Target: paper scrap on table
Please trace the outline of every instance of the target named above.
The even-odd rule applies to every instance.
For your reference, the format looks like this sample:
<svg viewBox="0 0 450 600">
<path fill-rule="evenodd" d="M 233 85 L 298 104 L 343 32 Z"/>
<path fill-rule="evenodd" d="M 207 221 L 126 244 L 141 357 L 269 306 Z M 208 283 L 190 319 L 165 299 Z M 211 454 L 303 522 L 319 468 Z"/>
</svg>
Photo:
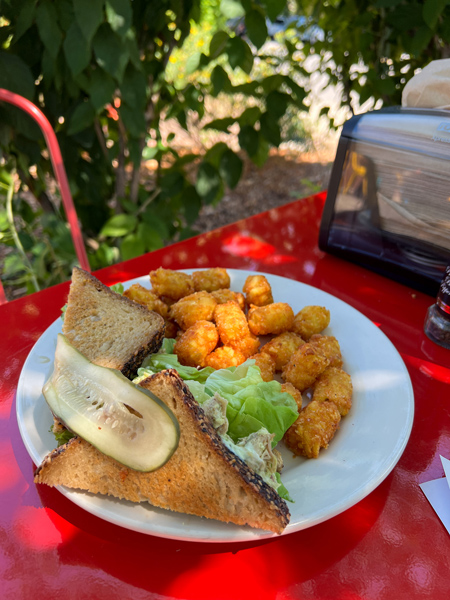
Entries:
<svg viewBox="0 0 450 600">
<path fill-rule="evenodd" d="M 444 471 L 445 477 L 420 484 L 422 490 L 433 508 L 449 533 L 450 533 L 450 461 L 442 456 L 440 456 Z"/>
</svg>

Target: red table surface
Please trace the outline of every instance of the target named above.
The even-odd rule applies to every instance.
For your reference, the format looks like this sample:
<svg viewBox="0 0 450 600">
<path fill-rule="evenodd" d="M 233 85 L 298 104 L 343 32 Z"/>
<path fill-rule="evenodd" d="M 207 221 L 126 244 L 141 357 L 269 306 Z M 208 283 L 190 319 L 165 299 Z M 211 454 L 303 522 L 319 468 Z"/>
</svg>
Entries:
<svg viewBox="0 0 450 600">
<path fill-rule="evenodd" d="M 192 599 L 219 600 L 233 598 L 283 599 L 294 598 L 317 599 L 448 599 L 450 587 L 450 537 L 420 489 L 419 483 L 444 476 L 439 454 L 450 457 L 450 352 L 431 343 L 422 332 L 424 317 L 432 298 L 353 264 L 321 252 L 316 244 L 325 195 L 320 193 L 96 273 L 107 285 L 143 275 L 160 266 L 173 269 L 218 266 L 269 272 L 313 285 L 349 303 L 377 324 L 396 346 L 409 370 L 415 394 L 415 418 L 410 440 L 396 468 L 376 490 L 349 510 L 321 524 L 293 534 L 253 543 L 213 544 L 175 541 L 136 533 L 103 521 L 78 508 L 56 490 L 33 484 L 33 465 L 21 440 L 16 419 L 15 391 L 23 362 L 40 334 L 58 317 L 68 291 L 68 282 L 0 307 L 0 358 L 2 369 L 0 388 L 0 598 L 9 599 L 149 599 Z"/>
</svg>

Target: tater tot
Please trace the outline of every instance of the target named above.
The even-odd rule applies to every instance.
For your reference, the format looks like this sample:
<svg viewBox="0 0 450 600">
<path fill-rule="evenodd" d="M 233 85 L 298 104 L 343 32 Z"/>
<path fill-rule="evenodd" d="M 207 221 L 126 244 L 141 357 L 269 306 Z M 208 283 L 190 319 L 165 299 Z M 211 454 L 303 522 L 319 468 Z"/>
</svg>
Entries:
<svg viewBox="0 0 450 600">
<path fill-rule="evenodd" d="M 320 402 L 331 401 L 335 403 L 342 417 L 347 415 L 352 405 L 352 397 L 353 389 L 350 375 L 340 368 L 332 367 L 328 367 L 318 378 L 314 384 L 313 400 Z"/>
<path fill-rule="evenodd" d="M 293 325 L 294 315 L 292 308 L 287 303 L 278 302 L 259 307 L 252 306 L 248 313 L 248 325 L 251 332 L 255 335 L 280 334 L 291 329 Z"/>
<path fill-rule="evenodd" d="M 284 392 L 288 393 L 293 397 L 296 402 L 299 412 L 302 408 L 302 405 L 303 401 L 301 392 L 290 383 L 283 383 L 282 385 L 281 383 L 281 388 L 282 392 Z"/>
<path fill-rule="evenodd" d="M 275 368 L 275 363 L 272 357 L 267 354 L 258 353 L 249 357 L 255 360 L 255 364 L 260 370 L 262 379 L 266 382 L 274 380 Z"/>
<path fill-rule="evenodd" d="M 296 314 L 293 322 L 292 331 L 299 334 L 304 340 L 308 341 L 313 334 L 317 334 L 324 330 L 330 323 L 330 311 L 324 307 L 311 305 L 303 308 L 300 312 Z"/>
<path fill-rule="evenodd" d="M 209 321 L 197 321 L 194 325 L 180 335 L 177 340 L 174 347 L 174 351 L 180 362 L 184 365 L 196 367 L 198 366 L 202 367 L 205 366 L 205 360 L 208 354 L 212 353 L 218 342 L 219 336 L 215 324 Z"/>
<path fill-rule="evenodd" d="M 230 301 L 216 306 L 214 312 L 214 318 L 219 334 L 220 339 L 225 346 L 234 346 L 243 338 L 249 337 L 250 333 L 246 318 L 244 313 L 235 301 Z"/>
<path fill-rule="evenodd" d="M 164 269 L 160 267 L 155 271 L 150 271 L 150 279 L 152 286 L 152 291 L 160 297 L 165 296 L 173 300 L 177 300 L 194 292 L 194 287 L 191 276 L 185 273 L 175 271 L 168 269 Z"/>
<path fill-rule="evenodd" d="M 343 361 L 342 357 L 339 343 L 337 339 L 333 336 L 329 336 L 318 334 L 313 334 L 309 340 L 309 342 L 322 351 L 325 356 L 329 359 L 330 363 L 329 367 L 337 367 L 339 368 L 343 366 Z"/>
<path fill-rule="evenodd" d="M 334 403 L 327 401 L 323 402 L 311 401 L 300 413 L 294 424 L 288 429 L 283 438 L 286 445 L 294 454 L 311 458 L 317 458 L 321 448 L 327 448 L 337 429 L 338 429 L 341 417 L 339 411 Z"/>
<path fill-rule="evenodd" d="M 243 287 L 243 293 L 245 294 L 245 298 L 248 305 L 262 306 L 273 303 L 273 297 L 271 287 L 266 277 L 262 275 L 249 275 L 247 278 Z"/>
<path fill-rule="evenodd" d="M 216 300 L 218 304 L 223 304 L 230 301 L 235 301 L 243 311 L 245 307 L 245 300 L 243 294 L 239 292 L 235 292 L 229 289 L 218 289 L 220 290 L 215 290 L 210 293 Z"/>
<path fill-rule="evenodd" d="M 177 324 L 173 321 L 169 319 L 165 319 L 165 332 L 164 337 L 167 338 L 171 338 L 175 339 L 179 331 L 179 328 Z"/>
<path fill-rule="evenodd" d="M 320 374 L 326 369 L 329 364 L 329 360 L 322 354 L 320 350 L 308 343 L 305 343 L 293 354 L 288 362 L 282 370 L 282 377 L 284 381 L 291 383 L 302 392 L 312 385 Z"/>
<path fill-rule="evenodd" d="M 226 270 L 222 268 L 212 268 L 200 271 L 196 271 L 192 273 L 192 279 L 195 291 L 203 291 L 210 292 L 221 289 L 230 287 L 230 278 Z"/>
<path fill-rule="evenodd" d="M 261 352 L 268 354 L 274 359 L 276 371 L 279 371 L 283 368 L 297 349 L 306 342 L 297 334 L 293 332 L 283 332 L 262 346 Z"/>
<path fill-rule="evenodd" d="M 215 369 L 221 369 L 242 364 L 245 360 L 245 356 L 237 350 L 229 346 L 220 346 L 206 357 L 204 364 Z"/>
<path fill-rule="evenodd" d="M 249 335 L 238 340 L 233 343 L 233 347 L 243 353 L 246 358 L 247 358 L 254 354 L 258 352 L 260 345 L 260 340 L 255 336 L 249 333 Z"/>
<path fill-rule="evenodd" d="M 168 316 L 168 306 L 155 294 L 151 290 L 144 288 L 141 284 L 135 283 L 128 289 L 124 291 L 123 295 L 136 302 L 147 307 L 148 309 L 158 313 L 165 318 Z"/>
<path fill-rule="evenodd" d="M 199 320 L 203 320 L 212 321 L 215 307 L 218 304 L 212 295 L 205 291 L 199 291 L 184 297 L 171 306 L 170 311 L 170 315 L 171 319 L 175 320 L 182 329 L 186 330 Z"/>
</svg>

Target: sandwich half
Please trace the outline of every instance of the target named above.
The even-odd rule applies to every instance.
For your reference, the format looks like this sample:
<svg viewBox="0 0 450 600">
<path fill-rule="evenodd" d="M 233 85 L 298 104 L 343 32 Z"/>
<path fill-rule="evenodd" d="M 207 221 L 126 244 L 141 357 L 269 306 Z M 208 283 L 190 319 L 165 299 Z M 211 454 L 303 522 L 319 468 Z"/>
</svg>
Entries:
<svg viewBox="0 0 450 600">
<path fill-rule="evenodd" d="M 242 525 L 246 525 L 280 534 L 289 522 L 289 511 L 285 502 L 278 493 L 226 446 L 201 407 L 193 397 L 188 388 L 174 370 L 166 370 L 144 379 L 139 385 L 153 392 L 171 409 L 178 421 L 180 428 L 179 446 L 168 462 L 156 471 L 144 473 L 129 468 L 103 454 L 83 439 L 76 437 L 53 451 L 46 457 L 35 473 L 35 482 L 55 486 L 60 485 L 90 492 L 108 495 L 134 502 L 147 501 L 154 506 L 175 511 Z"/>
<path fill-rule="evenodd" d="M 160 348 L 164 334 L 164 320 L 160 315 L 133 301 L 113 291 L 93 276 L 76 266 L 72 273 L 72 278 L 62 331 L 71 344 L 92 362 L 99 365 L 119 370 L 127 377 L 133 376 L 147 355 L 155 352 Z"/>
</svg>

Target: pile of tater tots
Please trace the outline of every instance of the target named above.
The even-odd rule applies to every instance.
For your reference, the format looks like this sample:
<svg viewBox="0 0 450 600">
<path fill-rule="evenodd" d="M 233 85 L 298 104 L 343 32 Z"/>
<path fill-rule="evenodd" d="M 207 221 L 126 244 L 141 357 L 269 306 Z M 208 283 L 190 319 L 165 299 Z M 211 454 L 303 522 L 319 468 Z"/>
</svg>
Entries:
<svg viewBox="0 0 450 600">
<path fill-rule="evenodd" d="M 348 414 L 352 403 L 352 384 L 350 375 L 343 370 L 343 360 L 337 338 L 320 333 L 330 324 L 330 312 L 323 306 L 306 306 L 296 314 L 286 302 L 274 302 L 270 283 L 264 275 L 249 275 L 241 292 L 231 291 L 230 277 L 224 268 L 211 268 L 189 274 L 160 268 L 150 272 L 151 291 L 136 283 L 123 293 L 129 298 L 160 314 L 166 321 L 165 337 L 177 339 L 174 350 L 181 364 L 196 367 L 211 367 L 217 369 L 240 365 L 249 358 L 254 359 L 265 381 L 269 381 L 281 375 L 282 391 L 290 393 L 298 405 L 299 417 L 285 434 L 284 442 L 294 454 L 317 459 L 321 448 L 326 448 L 339 426 L 341 418 Z"/>
</svg>

